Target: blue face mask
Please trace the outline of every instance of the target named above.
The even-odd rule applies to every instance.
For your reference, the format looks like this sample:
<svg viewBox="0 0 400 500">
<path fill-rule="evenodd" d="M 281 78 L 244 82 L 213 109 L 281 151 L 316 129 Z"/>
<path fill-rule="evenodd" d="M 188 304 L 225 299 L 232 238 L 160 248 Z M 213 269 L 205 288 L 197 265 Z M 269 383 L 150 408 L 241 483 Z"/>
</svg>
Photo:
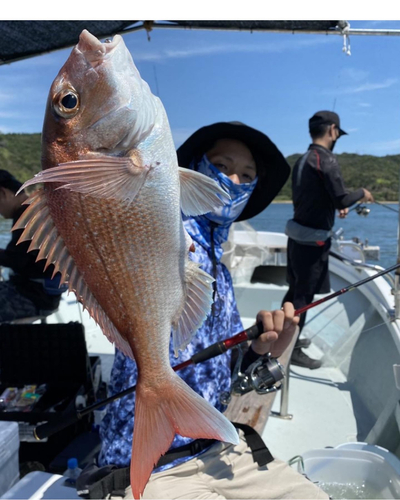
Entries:
<svg viewBox="0 0 400 500">
<path fill-rule="evenodd" d="M 211 212 L 203 215 L 217 224 L 223 225 L 230 224 L 239 217 L 246 205 L 257 183 L 258 179 L 257 176 L 252 182 L 248 183 L 236 184 L 227 176 L 221 172 L 209 161 L 206 155 L 204 155 L 197 165 L 197 171 L 213 179 L 230 195 L 231 199 L 228 203 L 213 212 Z"/>
</svg>

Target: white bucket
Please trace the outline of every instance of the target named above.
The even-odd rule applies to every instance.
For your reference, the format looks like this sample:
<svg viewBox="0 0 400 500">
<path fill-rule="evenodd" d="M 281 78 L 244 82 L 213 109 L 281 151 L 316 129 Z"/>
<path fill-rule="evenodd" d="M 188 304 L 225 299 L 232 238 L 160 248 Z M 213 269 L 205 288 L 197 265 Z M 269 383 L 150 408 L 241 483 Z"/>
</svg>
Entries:
<svg viewBox="0 0 400 500">
<path fill-rule="evenodd" d="M 400 460 L 386 449 L 364 443 L 347 443 L 334 448 L 327 448 L 308 451 L 302 455 L 304 463 L 304 472 L 313 482 L 317 482 L 324 491 L 334 498 L 391 499 L 400 499 Z"/>
</svg>

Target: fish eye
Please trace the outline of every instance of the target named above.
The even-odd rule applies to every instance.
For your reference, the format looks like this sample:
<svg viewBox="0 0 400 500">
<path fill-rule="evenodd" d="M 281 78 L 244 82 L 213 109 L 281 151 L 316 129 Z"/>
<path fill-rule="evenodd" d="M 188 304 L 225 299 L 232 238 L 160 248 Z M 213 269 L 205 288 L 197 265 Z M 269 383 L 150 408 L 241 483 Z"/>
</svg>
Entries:
<svg viewBox="0 0 400 500">
<path fill-rule="evenodd" d="M 78 100 L 77 96 L 71 93 L 69 93 L 62 98 L 61 103 L 65 108 L 70 109 L 74 109 L 76 106 L 78 102 Z"/>
<path fill-rule="evenodd" d="M 57 94 L 54 100 L 54 109 L 58 115 L 64 118 L 71 118 L 76 115 L 79 110 L 80 103 L 79 101 L 79 97 L 76 91 L 72 89 L 65 89 L 58 94 Z"/>
</svg>

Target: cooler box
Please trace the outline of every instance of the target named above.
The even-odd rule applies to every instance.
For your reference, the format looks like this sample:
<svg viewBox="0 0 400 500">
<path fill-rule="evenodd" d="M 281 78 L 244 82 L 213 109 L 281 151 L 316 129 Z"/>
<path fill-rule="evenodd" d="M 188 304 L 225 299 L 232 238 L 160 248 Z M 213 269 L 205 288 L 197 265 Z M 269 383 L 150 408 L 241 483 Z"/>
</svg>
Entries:
<svg viewBox="0 0 400 500">
<path fill-rule="evenodd" d="M 19 470 L 18 455 L 19 445 L 18 424 L 15 422 L 0 422 L 0 495 L 2 495 L 16 483 L 19 479 Z"/>
<path fill-rule="evenodd" d="M 39 442 L 34 439 L 33 430 L 38 424 L 46 422 L 56 422 L 76 411 L 76 401 L 91 404 L 94 399 L 94 392 L 90 359 L 87 352 L 83 325 L 76 322 L 65 324 L 4 324 L 0 325 L 0 394 L 8 387 L 22 388 L 27 385 L 46 385 L 46 390 L 30 411 L 23 411 L 17 408 L 11 408 L 11 411 L 0 411 L 0 421 L 13 421 L 19 423 L 20 445 L 20 463 L 26 461 L 39 461 L 47 468 L 50 461 L 79 433 L 90 427 L 90 416 L 44 440 Z"/>
<path fill-rule="evenodd" d="M 52 474 L 45 472 L 40 472 L 36 471 L 30 473 L 25 476 L 16 484 L 3 495 L 0 498 L 1 499 L 11 500 L 32 499 L 38 500 L 39 499 L 70 499 L 80 499 L 75 488 L 65 484 L 65 477 L 57 474 Z"/>
</svg>

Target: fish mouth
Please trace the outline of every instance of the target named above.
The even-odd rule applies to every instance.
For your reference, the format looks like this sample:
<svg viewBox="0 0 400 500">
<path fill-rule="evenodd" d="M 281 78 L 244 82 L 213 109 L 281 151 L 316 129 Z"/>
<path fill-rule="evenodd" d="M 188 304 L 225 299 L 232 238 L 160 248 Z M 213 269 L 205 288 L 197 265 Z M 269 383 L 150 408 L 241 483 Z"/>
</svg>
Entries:
<svg viewBox="0 0 400 500">
<path fill-rule="evenodd" d="M 76 47 L 84 56 L 87 61 L 95 68 L 97 66 L 115 50 L 117 46 L 121 43 L 122 39 L 121 35 L 116 35 L 111 39 L 107 39 L 104 44 L 87 30 L 83 30 L 79 38 L 79 42 Z"/>
</svg>

